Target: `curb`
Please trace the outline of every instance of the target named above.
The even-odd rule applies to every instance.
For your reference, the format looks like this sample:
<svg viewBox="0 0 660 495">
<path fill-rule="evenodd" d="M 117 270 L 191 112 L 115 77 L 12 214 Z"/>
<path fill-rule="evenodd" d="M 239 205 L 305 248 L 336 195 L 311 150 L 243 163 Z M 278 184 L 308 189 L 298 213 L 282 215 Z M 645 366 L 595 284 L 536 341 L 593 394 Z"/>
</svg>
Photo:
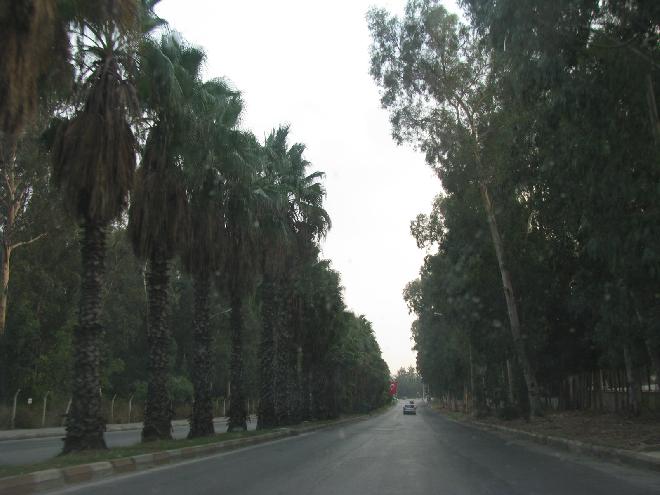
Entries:
<svg viewBox="0 0 660 495">
<path fill-rule="evenodd" d="M 613 461 L 634 467 L 660 471 L 660 458 L 656 458 L 647 454 L 616 448 L 597 445 L 575 440 L 529 432 L 504 426 L 475 421 L 463 421 L 451 418 L 439 412 L 445 420 L 484 431 L 498 430 L 541 444 L 557 448 L 574 453 L 585 454 L 609 461 Z"/>
<path fill-rule="evenodd" d="M 4 495 L 22 495 L 36 493 L 61 488 L 66 485 L 92 481 L 109 477 L 114 475 L 140 471 L 167 464 L 174 464 L 181 461 L 209 456 L 219 453 L 243 447 L 265 443 L 275 440 L 365 420 L 374 416 L 368 415 L 348 418 L 324 424 L 283 428 L 269 433 L 248 437 L 222 441 L 210 444 L 186 447 L 178 449 L 156 452 L 111 460 L 51 469 L 15 476 L 0 478 L 0 492 Z"/>
</svg>

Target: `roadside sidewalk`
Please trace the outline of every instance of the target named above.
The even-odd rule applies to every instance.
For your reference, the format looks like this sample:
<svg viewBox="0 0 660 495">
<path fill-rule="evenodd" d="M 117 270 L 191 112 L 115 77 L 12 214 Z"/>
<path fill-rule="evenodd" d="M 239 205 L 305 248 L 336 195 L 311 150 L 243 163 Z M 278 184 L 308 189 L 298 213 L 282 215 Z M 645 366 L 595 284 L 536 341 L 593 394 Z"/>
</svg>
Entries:
<svg viewBox="0 0 660 495">
<path fill-rule="evenodd" d="M 660 471 L 660 451 L 639 452 L 618 448 L 605 446 L 552 435 L 547 435 L 480 421 L 468 418 L 462 419 L 451 417 L 438 408 L 431 408 L 435 413 L 439 414 L 446 420 L 469 427 L 490 432 L 496 431 L 537 443 L 572 452 L 596 457 L 602 459 L 628 465 L 634 467 Z"/>
<path fill-rule="evenodd" d="M 56 437 L 64 436 L 65 432 L 65 427 L 50 427 L 46 428 L 19 429 L 7 430 L 0 430 L 0 441 L 13 440 L 19 440 L 39 438 Z M 114 424 L 108 424 L 106 428 L 106 432 L 138 430 L 142 428 L 142 421 L 136 423 Z M 176 420 L 172 421 L 172 427 L 182 426 L 186 426 L 190 423 L 186 420 Z M 226 423 L 228 418 L 223 417 L 214 418 L 214 423 Z"/>
</svg>

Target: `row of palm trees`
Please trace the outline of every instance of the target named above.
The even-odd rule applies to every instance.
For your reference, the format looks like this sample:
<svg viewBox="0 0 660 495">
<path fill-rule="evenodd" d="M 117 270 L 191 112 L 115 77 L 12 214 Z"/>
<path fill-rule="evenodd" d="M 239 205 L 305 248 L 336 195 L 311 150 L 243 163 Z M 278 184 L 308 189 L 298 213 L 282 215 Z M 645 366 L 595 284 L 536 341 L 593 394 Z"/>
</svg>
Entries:
<svg viewBox="0 0 660 495">
<path fill-rule="evenodd" d="M 232 340 L 230 430 L 246 429 L 242 354 L 243 306 L 261 278 L 265 315 L 281 313 L 292 301 L 276 300 L 284 279 L 294 273 L 297 265 L 317 258 L 317 243 L 331 225 L 322 203 L 321 173 L 308 174 L 309 163 L 303 158 L 304 146 L 288 144 L 288 127 L 277 128 L 262 143 L 239 127 L 242 105 L 241 95 L 222 79 L 202 80 L 204 52 L 185 43 L 177 34 L 171 33 L 153 11 L 158 0 L 100 0 L 93 2 L 42 0 L 19 0 L 6 3 L 0 12 L 3 42 L 0 46 L 0 122 L 7 141 L 13 143 L 34 114 L 41 92 L 62 93 L 60 109 L 53 125 L 52 158 L 54 180 L 59 186 L 67 208 L 80 224 L 82 271 L 78 325 L 74 332 L 74 361 L 71 409 L 67 419 L 64 452 L 103 448 L 105 424 L 98 392 L 100 383 L 101 298 L 107 228 L 128 214 L 128 231 L 137 257 L 145 262 L 148 311 L 148 387 L 142 436 L 144 441 L 171 438 L 171 413 L 167 388 L 170 333 L 167 323 L 170 266 L 178 256 L 194 284 L 194 351 L 192 373 L 194 396 L 190 437 L 214 434 L 211 396 L 212 334 L 209 319 L 209 296 L 213 280 L 223 280 L 230 295 Z M 262 376 L 277 379 L 278 353 L 274 343 L 282 327 L 265 318 L 261 353 Z M 272 400 L 274 383 L 264 384 L 259 427 L 277 425 Z"/>
</svg>

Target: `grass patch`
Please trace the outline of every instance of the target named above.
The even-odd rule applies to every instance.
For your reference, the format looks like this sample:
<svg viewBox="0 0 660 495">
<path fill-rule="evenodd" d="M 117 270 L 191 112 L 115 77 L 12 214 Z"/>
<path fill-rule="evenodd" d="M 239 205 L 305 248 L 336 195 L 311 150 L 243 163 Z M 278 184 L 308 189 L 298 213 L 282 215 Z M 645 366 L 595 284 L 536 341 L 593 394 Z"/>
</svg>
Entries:
<svg viewBox="0 0 660 495">
<path fill-rule="evenodd" d="M 369 416 L 374 416 L 388 411 L 396 407 L 398 407 L 398 403 L 388 403 L 378 408 L 373 410 L 368 413 Z"/>
<path fill-rule="evenodd" d="M 465 413 L 444 408 L 438 405 L 432 405 L 432 409 L 439 412 L 443 415 L 451 419 L 462 421 L 469 419 L 469 415 Z"/>
<path fill-rule="evenodd" d="M 76 465 L 109 460 L 162 451 L 209 444 L 244 437 L 258 436 L 276 431 L 266 429 L 262 430 L 242 432 L 218 433 L 212 436 L 194 439 L 167 440 L 136 444 L 132 446 L 111 448 L 106 450 L 88 451 L 57 456 L 49 460 L 34 464 L 15 466 L 0 466 L 0 478 L 55 468 L 61 468 Z"/>
</svg>

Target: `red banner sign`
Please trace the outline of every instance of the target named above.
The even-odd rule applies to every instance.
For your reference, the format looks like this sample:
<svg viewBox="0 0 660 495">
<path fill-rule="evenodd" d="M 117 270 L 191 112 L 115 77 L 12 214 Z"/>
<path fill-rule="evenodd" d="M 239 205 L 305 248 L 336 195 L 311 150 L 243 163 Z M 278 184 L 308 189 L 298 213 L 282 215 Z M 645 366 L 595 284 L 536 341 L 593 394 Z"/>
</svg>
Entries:
<svg viewBox="0 0 660 495">
<path fill-rule="evenodd" d="M 395 381 L 391 381 L 390 383 L 390 387 L 389 391 L 391 396 L 395 396 L 397 393 L 398 383 Z"/>
</svg>

